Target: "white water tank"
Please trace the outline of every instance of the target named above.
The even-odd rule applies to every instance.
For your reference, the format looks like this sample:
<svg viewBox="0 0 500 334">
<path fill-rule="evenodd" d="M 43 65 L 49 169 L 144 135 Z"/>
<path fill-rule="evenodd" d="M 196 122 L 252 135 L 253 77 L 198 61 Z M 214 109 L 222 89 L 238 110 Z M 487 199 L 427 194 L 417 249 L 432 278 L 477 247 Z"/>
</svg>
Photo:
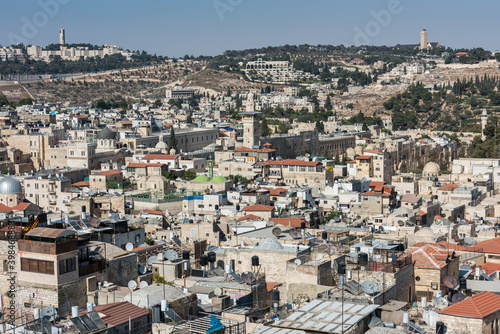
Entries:
<svg viewBox="0 0 500 334">
<path fill-rule="evenodd" d="M 71 309 L 72 318 L 78 317 L 79 315 L 79 307 L 77 306 L 73 306 Z"/>
</svg>

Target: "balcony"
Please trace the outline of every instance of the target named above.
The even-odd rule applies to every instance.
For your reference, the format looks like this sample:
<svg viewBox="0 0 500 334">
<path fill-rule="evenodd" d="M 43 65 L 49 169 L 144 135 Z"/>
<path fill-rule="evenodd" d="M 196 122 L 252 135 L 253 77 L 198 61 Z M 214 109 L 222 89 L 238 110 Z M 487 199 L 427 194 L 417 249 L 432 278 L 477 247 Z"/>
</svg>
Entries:
<svg viewBox="0 0 500 334">
<path fill-rule="evenodd" d="M 106 267 L 106 262 L 103 258 L 102 260 L 92 260 L 85 262 L 81 263 L 79 266 L 79 275 L 80 277 L 88 275 L 99 271 L 99 272 L 103 273 L 102 272 Z"/>
</svg>

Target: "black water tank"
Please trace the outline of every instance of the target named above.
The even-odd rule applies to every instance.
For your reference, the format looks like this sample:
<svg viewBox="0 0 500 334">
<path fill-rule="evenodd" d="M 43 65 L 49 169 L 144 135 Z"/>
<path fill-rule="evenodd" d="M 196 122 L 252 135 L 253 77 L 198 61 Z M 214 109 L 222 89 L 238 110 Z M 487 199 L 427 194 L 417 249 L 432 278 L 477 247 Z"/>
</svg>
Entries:
<svg viewBox="0 0 500 334">
<path fill-rule="evenodd" d="M 444 334 L 445 332 L 445 326 L 443 322 L 439 321 L 437 322 L 436 323 L 436 334 Z"/>
<path fill-rule="evenodd" d="M 236 211 L 239 212 L 240 210 L 240 206 L 238 203 L 236 206 Z"/>
<path fill-rule="evenodd" d="M 208 262 L 213 263 L 217 262 L 216 261 L 216 256 L 215 252 L 211 251 L 209 252 L 208 253 Z"/>
<path fill-rule="evenodd" d="M 467 283 L 466 279 L 462 277 L 462 278 L 459 279 L 459 289 L 462 290 L 466 290 L 467 288 Z"/>
<path fill-rule="evenodd" d="M 275 302 L 279 301 L 280 299 L 280 294 L 279 290 L 275 289 L 273 289 L 272 292 L 272 301 Z"/>
<path fill-rule="evenodd" d="M 346 264 L 342 262 L 343 263 L 338 263 L 338 274 L 341 275 L 345 275 Z"/>
<path fill-rule="evenodd" d="M 252 256 L 251 260 L 252 266 L 259 266 L 259 257 L 255 255 L 253 256 Z"/>
<path fill-rule="evenodd" d="M 322 234 L 322 238 L 323 240 L 327 240 L 328 236 L 328 233 L 325 231 L 323 231 Z"/>
<path fill-rule="evenodd" d="M 301 229 L 305 229 L 306 228 L 306 224 L 303 220 L 301 223 Z"/>
<path fill-rule="evenodd" d="M 215 205 L 215 210 L 219 210 L 219 205 Z"/>
<path fill-rule="evenodd" d="M 230 261 L 230 267 L 232 272 L 236 271 L 235 270 L 235 260 L 233 259 L 231 260 Z"/>
<path fill-rule="evenodd" d="M 362 266 L 366 266 L 368 262 L 368 254 L 366 253 L 359 253 L 358 256 L 358 265 Z"/>
<path fill-rule="evenodd" d="M 208 265 L 208 256 L 204 254 L 200 256 L 199 261 L 200 266 L 204 266 Z"/>
<path fill-rule="evenodd" d="M 186 250 L 182 251 L 182 259 L 185 260 L 189 260 L 190 258 L 190 252 Z"/>
</svg>

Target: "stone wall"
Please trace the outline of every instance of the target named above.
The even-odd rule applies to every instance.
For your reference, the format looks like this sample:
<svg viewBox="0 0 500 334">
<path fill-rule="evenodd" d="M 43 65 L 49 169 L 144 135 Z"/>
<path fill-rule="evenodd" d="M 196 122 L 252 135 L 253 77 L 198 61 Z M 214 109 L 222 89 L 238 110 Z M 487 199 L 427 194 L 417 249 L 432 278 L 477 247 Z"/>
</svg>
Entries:
<svg viewBox="0 0 500 334">
<path fill-rule="evenodd" d="M 128 281 L 132 280 L 136 280 L 138 276 L 137 267 L 137 256 L 133 254 L 128 255 L 113 259 L 109 261 L 109 266 L 107 270 L 107 279 L 108 281 L 120 286 L 127 286 Z"/>
</svg>

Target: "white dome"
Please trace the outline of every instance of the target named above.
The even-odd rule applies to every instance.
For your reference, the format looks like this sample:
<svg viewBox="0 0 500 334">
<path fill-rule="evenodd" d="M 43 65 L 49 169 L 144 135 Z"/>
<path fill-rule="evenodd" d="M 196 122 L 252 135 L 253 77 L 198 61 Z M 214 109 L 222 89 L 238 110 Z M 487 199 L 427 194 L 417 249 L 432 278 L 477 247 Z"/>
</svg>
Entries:
<svg viewBox="0 0 500 334">
<path fill-rule="evenodd" d="M 256 248 L 260 249 L 273 250 L 282 250 L 285 248 L 274 238 L 267 238 L 259 244 Z"/>
<path fill-rule="evenodd" d="M 11 176 L 4 176 L 0 181 L 0 194 L 21 194 L 22 192 L 22 188 L 21 184 L 18 180 Z"/>
</svg>

